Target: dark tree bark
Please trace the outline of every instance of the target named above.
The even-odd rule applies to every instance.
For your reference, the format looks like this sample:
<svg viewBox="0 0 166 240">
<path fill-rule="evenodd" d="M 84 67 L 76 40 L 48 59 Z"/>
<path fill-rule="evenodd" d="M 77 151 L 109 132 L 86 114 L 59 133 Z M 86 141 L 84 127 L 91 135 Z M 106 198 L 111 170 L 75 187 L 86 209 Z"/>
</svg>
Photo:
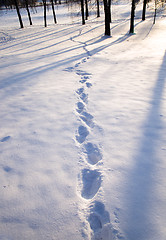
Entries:
<svg viewBox="0 0 166 240">
<path fill-rule="evenodd" d="M 53 0 L 51 0 L 52 9 L 53 13 L 54 21 L 55 25 L 57 23 L 55 11 L 54 6 Z"/>
<path fill-rule="evenodd" d="M 153 24 L 155 24 L 156 20 L 156 15 L 157 9 L 155 7 L 154 19 Z"/>
<path fill-rule="evenodd" d="M 157 1 L 155 0 L 155 7 L 154 20 L 153 24 L 155 24 L 156 20 L 157 7 Z"/>
<path fill-rule="evenodd" d="M 46 0 L 43 0 L 44 10 L 44 26 L 47 27 L 47 23 L 46 14 Z"/>
<path fill-rule="evenodd" d="M 86 13 L 85 18 L 87 21 L 89 16 L 88 5 L 88 0 L 85 0 L 85 7 Z"/>
<path fill-rule="evenodd" d="M 32 25 L 32 22 L 30 13 L 28 5 L 28 0 L 25 0 L 25 4 L 28 15 L 30 25 Z"/>
<path fill-rule="evenodd" d="M 143 22 L 145 19 L 146 8 L 147 0 L 144 0 L 143 2 L 143 6 L 142 17 Z"/>
<path fill-rule="evenodd" d="M 100 17 L 100 13 L 99 4 L 99 0 L 97 0 L 97 17 Z"/>
<path fill-rule="evenodd" d="M 109 12 L 110 24 L 112 21 L 111 8 L 111 6 L 112 0 L 109 0 Z"/>
<path fill-rule="evenodd" d="M 111 35 L 110 26 L 110 13 L 109 4 L 109 0 L 104 0 L 104 5 L 105 19 L 105 35 L 110 36 Z"/>
<path fill-rule="evenodd" d="M 130 33 L 134 33 L 134 23 L 135 9 L 135 0 L 132 0 L 131 13 L 130 26 Z"/>
<path fill-rule="evenodd" d="M 17 0 L 14 0 L 14 2 L 15 4 L 18 17 L 19 19 L 21 29 L 22 28 L 24 27 L 23 24 L 21 16 L 19 9 Z"/>
<path fill-rule="evenodd" d="M 82 25 L 86 24 L 85 23 L 84 12 L 84 0 L 81 0 L 81 7 L 82 21 Z"/>
</svg>

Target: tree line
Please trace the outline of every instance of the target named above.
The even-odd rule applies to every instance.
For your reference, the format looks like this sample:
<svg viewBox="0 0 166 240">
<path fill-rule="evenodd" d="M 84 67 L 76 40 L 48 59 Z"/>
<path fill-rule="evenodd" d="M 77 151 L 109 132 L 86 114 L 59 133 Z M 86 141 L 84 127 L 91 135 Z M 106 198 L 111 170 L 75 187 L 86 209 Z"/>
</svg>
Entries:
<svg viewBox="0 0 166 240">
<path fill-rule="evenodd" d="M 20 12 L 20 8 L 26 8 L 29 21 L 30 25 L 33 25 L 32 20 L 29 8 L 34 8 L 39 4 L 38 0 L 1 0 L 0 5 L 0 9 L 3 5 L 7 8 L 16 8 L 17 13 L 21 29 L 22 28 L 24 27 L 22 19 Z M 111 12 L 111 10 L 112 0 L 103 0 L 105 19 L 105 35 L 110 36 L 111 34 L 111 30 L 110 25 L 112 21 Z M 47 5 L 50 4 L 52 8 L 53 18 L 54 18 L 54 22 L 56 25 L 57 21 L 56 14 L 54 6 L 56 4 L 61 4 L 61 0 L 57 1 L 58 0 L 41 0 L 40 5 L 43 5 L 44 12 L 43 17 L 44 15 L 44 26 L 47 27 Z M 80 4 L 81 13 L 82 19 L 82 24 L 84 25 L 89 16 L 88 1 L 89 0 L 65 0 L 65 3 L 69 3 L 76 2 Z M 141 1 L 139 0 L 131 0 L 131 11 L 130 24 L 130 28 L 129 32 L 134 34 L 134 22 L 136 5 Z M 144 22 L 146 13 L 146 9 L 147 3 L 151 0 L 143 0 L 142 19 Z M 100 4 L 99 0 L 95 0 L 96 2 L 96 16 L 100 18 Z M 155 24 L 156 11 L 156 7 L 155 10 L 154 22 Z M 154 0 L 156 4 L 156 2 L 158 0 Z"/>
</svg>

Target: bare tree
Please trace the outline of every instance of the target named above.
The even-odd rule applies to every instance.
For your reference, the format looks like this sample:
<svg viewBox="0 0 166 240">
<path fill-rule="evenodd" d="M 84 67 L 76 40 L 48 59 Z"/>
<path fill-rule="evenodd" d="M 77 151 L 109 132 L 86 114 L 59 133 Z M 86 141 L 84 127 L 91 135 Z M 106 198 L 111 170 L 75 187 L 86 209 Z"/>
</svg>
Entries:
<svg viewBox="0 0 166 240">
<path fill-rule="evenodd" d="M 85 19 L 87 20 L 89 16 L 88 5 L 88 0 L 85 0 L 85 8 L 86 12 Z"/>
<path fill-rule="evenodd" d="M 130 33 L 134 33 L 134 22 L 135 12 L 136 6 L 140 0 L 132 0 L 131 12 L 130 25 L 130 32 L 129 30 Z"/>
<path fill-rule="evenodd" d="M 54 3 L 53 0 L 51 0 L 52 9 L 53 13 L 54 21 L 55 25 L 57 23 L 55 11 L 54 7 Z"/>
<path fill-rule="evenodd" d="M 147 0 L 144 0 L 143 2 L 143 6 L 142 17 L 143 22 L 145 19 L 146 8 Z"/>
<path fill-rule="evenodd" d="M 30 25 L 32 25 L 32 22 L 30 13 L 28 5 L 28 0 L 25 0 L 25 4 L 28 15 Z"/>
<path fill-rule="evenodd" d="M 19 9 L 17 0 L 14 0 L 15 5 L 18 17 L 19 19 L 21 29 L 22 28 L 24 27 L 23 24 L 21 16 Z"/>
<path fill-rule="evenodd" d="M 157 7 L 157 0 L 155 0 L 155 7 L 154 20 L 153 24 L 155 24 L 156 20 Z"/>
<path fill-rule="evenodd" d="M 135 0 L 132 0 L 131 13 L 130 26 L 130 33 L 134 33 L 134 23 L 135 9 Z"/>
<path fill-rule="evenodd" d="M 110 0 L 102 0 L 104 1 L 104 5 L 105 19 L 105 35 L 110 36 L 111 35 L 110 26 L 110 2 L 109 4 Z"/>
<path fill-rule="evenodd" d="M 81 7 L 82 21 L 82 25 L 86 24 L 85 23 L 84 12 L 84 0 L 81 0 Z"/>
<path fill-rule="evenodd" d="M 97 0 L 97 17 L 100 17 L 100 13 L 99 4 L 99 0 Z"/>
<path fill-rule="evenodd" d="M 46 0 L 43 0 L 44 12 L 44 26 L 47 27 L 47 23 L 46 14 Z"/>
<path fill-rule="evenodd" d="M 111 10 L 112 0 L 109 0 L 109 10 L 110 20 L 110 24 L 112 21 L 112 17 Z"/>
</svg>

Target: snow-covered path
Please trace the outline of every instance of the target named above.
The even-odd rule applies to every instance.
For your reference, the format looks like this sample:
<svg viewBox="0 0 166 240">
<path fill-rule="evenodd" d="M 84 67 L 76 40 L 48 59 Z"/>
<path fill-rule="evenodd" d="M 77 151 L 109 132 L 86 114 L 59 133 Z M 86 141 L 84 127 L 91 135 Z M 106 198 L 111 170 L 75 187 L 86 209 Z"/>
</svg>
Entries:
<svg viewBox="0 0 166 240">
<path fill-rule="evenodd" d="M 165 14 L 161 13 L 154 26 L 151 11 L 145 23 L 140 21 L 139 5 L 136 17 L 136 35 L 128 35 L 130 4 L 113 6 L 115 20 L 112 24 L 112 38 L 103 37 L 103 17 L 89 20 L 85 26 L 81 26 L 77 19 L 74 24 L 66 24 L 62 14 L 58 14 L 64 20 L 56 26 L 51 24 L 47 29 L 39 25 L 20 29 L 15 27 L 2 16 L 2 20 L 6 25 L 1 27 L 0 98 L 1 103 L 0 120 L 1 131 L 0 138 L 0 177 L 1 181 L 0 208 L 0 239 L 44 239 L 76 239 L 99 239 L 110 240 L 115 239 L 138 240 L 165 240 L 166 236 L 165 224 L 166 194 L 166 182 L 165 178 L 166 168 L 165 160 L 166 156 L 166 92 L 165 88 L 166 74 L 166 49 Z"/>
</svg>

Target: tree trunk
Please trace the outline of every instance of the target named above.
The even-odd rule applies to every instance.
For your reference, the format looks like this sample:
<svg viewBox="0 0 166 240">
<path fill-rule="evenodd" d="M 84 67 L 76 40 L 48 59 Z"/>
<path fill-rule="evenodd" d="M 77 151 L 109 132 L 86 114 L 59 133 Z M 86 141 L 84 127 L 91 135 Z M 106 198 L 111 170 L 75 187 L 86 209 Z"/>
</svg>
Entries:
<svg viewBox="0 0 166 240">
<path fill-rule="evenodd" d="M 84 0 L 81 0 L 81 7 L 82 21 L 82 25 L 86 24 L 85 23 L 84 12 Z"/>
<path fill-rule="evenodd" d="M 135 0 L 132 0 L 131 14 L 130 25 L 130 33 L 134 33 L 134 23 L 135 9 Z"/>
<path fill-rule="evenodd" d="M 153 24 L 155 24 L 156 20 L 157 7 L 157 0 L 155 0 L 155 7 L 154 20 Z"/>
<path fill-rule="evenodd" d="M 47 27 L 46 13 L 46 0 L 43 0 L 44 10 L 44 26 Z"/>
<path fill-rule="evenodd" d="M 30 25 L 32 25 L 32 22 L 29 9 L 28 6 L 28 0 L 25 0 L 25 4 L 28 15 Z"/>
<path fill-rule="evenodd" d="M 110 31 L 110 18 L 109 9 L 109 5 L 107 1 L 109 0 L 104 0 L 104 4 L 105 18 L 105 35 L 110 36 L 111 32 Z"/>
<path fill-rule="evenodd" d="M 88 0 L 85 0 L 85 3 L 86 15 L 85 19 L 88 20 L 89 15 L 88 8 Z"/>
<path fill-rule="evenodd" d="M 153 24 L 155 24 L 156 20 L 156 15 L 157 9 L 155 7 L 155 11 Z"/>
<path fill-rule="evenodd" d="M 22 28 L 24 27 L 23 24 L 21 16 L 18 5 L 17 0 L 14 0 L 14 2 L 15 4 L 18 17 L 19 19 L 21 29 Z"/>
<path fill-rule="evenodd" d="M 53 0 L 51 0 L 52 8 L 54 20 L 55 25 L 57 23 L 55 11 L 54 6 Z"/>
<path fill-rule="evenodd" d="M 97 0 L 97 17 L 100 17 L 100 13 L 99 4 L 99 0 Z"/>
<path fill-rule="evenodd" d="M 145 18 L 146 8 L 147 0 L 144 0 L 143 2 L 143 6 L 142 19 L 144 22 Z"/>
<path fill-rule="evenodd" d="M 111 6 L 112 0 L 109 0 L 109 15 L 110 23 L 112 22 L 112 18 L 111 15 L 112 17 L 111 12 Z"/>
</svg>

